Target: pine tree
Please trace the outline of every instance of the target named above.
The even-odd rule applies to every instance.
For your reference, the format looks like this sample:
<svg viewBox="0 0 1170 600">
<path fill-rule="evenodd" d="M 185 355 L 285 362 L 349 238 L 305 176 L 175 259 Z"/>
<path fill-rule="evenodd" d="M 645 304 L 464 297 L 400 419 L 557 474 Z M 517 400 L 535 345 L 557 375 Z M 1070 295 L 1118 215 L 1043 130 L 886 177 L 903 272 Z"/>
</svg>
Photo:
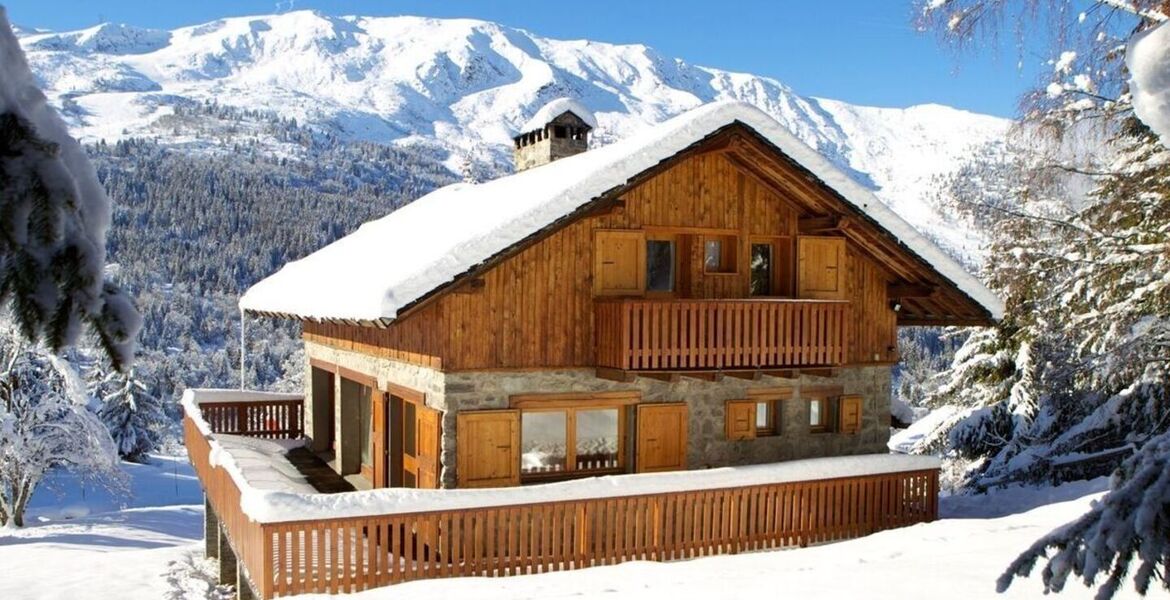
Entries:
<svg viewBox="0 0 1170 600">
<path fill-rule="evenodd" d="M 140 320 L 128 297 L 103 277 L 106 232 L 110 219 L 110 204 L 80 146 L 69 136 L 64 125 L 38 89 L 6 17 L 0 7 L 0 191 L 0 307 L 9 306 L 23 334 L 30 340 L 42 340 L 55 351 L 78 342 L 84 325 L 88 325 L 117 366 L 130 364 Z"/>
<path fill-rule="evenodd" d="M 170 420 L 164 411 L 159 399 L 148 392 L 149 387 L 131 372 L 125 373 L 111 372 L 97 382 L 95 390 L 101 403 L 98 415 L 109 431 L 121 457 L 130 462 L 145 463 L 148 459 L 148 454 L 158 448 L 163 432 Z"/>
</svg>

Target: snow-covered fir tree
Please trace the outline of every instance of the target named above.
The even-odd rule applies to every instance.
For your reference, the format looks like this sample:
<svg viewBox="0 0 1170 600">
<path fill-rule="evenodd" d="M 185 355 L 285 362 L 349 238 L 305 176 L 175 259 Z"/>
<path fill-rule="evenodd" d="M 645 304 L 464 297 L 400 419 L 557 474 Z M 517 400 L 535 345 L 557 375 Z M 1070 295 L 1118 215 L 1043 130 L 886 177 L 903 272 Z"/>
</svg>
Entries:
<svg viewBox="0 0 1170 600">
<path fill-rule="evenodd" d="M 98 415 L 109 431 L 119 454 L 125 460 L 141 463 L 147 461 L 148 455 L 159 446 L 162 435 L 173 421 L 164 411 L 160 399 L 148 391 L 156 386 L 149 386 L 138 377 L 135 369 L 125 373 L 114 371 L 106 373 L 90 385 L 100 404 Z"/>
<path fill-rule="evenodd" d="M 6 16 L 0 6 L 0 190 L 0 307 L 8 307 L 26 338 L 43 341 L 54 351 L 76 343 L 87 324 L 117 366 L 130 364 L 141 321 L 128 297 L 104 278 L 105 246 L 111 210 L 109 201 L 80 145 L 70 137 L 62 120 L 40 92 Z"/>
<path fill-rule="evenodd" d="M 1167 22 L 1167 3 L 1153 0 L 1103 0 L 1082 6 L 1055 0 L 948 0 L 923 3 L 924 20 L 952 42 L 969 43 L 1014 21 L 1022 31 L 1041 26 L 1049 30 L 1053 52 L 1051 81 L 1029 97 L 1021 131 L 1046 133 L 1057 153 L 1033 152 L 1018 169 L 1020 185 L 992 204 L 976 203 L 994 224 L 989 279 L 1008 301 L 1008 317 L 996 329 L 973 335 L 944 376 L 938 400 L 966 407 L 934 433 L 934 448 L 973 462 L 966 481 L 973 490 L 1010 482 L 1077 479 L 1113 472 L 1111 491 L 1085 516 L 1043 538 L 1011 564 L 998 585 L 1002 592 L 1016 575 L 1029 575 L 1038 559 L 1048 559 L 1042 575 L 1047 590 L 1059 591 L 1073 573 L 1087 585 L 1099 585 L 1097 598 L 1111 598 L 1129 574 L 1143 595 L 1155 579 L 1170 590 L 1165 575 L 1170 524 L 1167 513 L 1170 449 L 1170 358 L 1164 353 L 1170 339 L 1170 183 L 1170 152 L 1132 112 L 1125 66 L 1127 42 Z"/>
</svg>

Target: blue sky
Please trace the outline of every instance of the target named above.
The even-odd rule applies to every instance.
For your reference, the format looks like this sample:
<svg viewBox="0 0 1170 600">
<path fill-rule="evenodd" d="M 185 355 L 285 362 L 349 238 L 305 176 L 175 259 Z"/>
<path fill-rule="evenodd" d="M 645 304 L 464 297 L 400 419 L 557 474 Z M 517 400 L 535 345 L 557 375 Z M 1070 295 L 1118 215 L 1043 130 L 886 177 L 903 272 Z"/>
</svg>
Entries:
<svg viewBox="0 0 1170 600">
<path fill-rule="evenodd" d="M 939 45 L 932 35 L 916 32 L 911 25 L 912 0 L 759 0 L 675 0 L 671 1 L 595 0 L 591 2 L 450 0 L 295 0 L 294 9 L 312 8 L 327 14 L 395 15 L 408 14 L 441 17 L 470 17 L 495 21 L 553 38 L 594 40 L 618 43 L 645 43 L 667 56 L 682 58 L 690 63 L 775 77 L 803 95 L 827 97 L 864 105 L 899 106 L 932 102 L 1003 116 L 1014 116 L 1021 92 L 1034 83 L 1041 58 L 1030 54 L 1022 71 L 1016 67 L 1020 57 L 1009 39 L 1002 48 L 958 54 Z M 91 26 L 103 20 L 146 27 L 169 28 L 200 23 L 222 17 L 281 12 L 290 8 L 290 1 L 218 0 L 177 1 L 167 0 L 0 0 L 8 8 L 10 20 L 22 26 L 64 30 Z"/>
</svg>

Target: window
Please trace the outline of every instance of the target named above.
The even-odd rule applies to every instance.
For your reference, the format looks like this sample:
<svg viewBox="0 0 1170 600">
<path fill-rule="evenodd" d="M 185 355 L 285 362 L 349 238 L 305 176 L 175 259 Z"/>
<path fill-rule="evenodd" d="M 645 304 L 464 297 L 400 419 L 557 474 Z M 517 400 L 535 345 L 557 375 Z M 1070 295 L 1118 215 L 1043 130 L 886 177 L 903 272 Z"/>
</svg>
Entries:
<svg viewBox="0 0 1170 600">
<path fill-rule="evenodd" d="M 554 137 L 559 138 L 564 138 L 568 137 L 568 129 L 564 126 L 558 125 L 554 127 Z"/>
<path fill-rule="evenodd" d="M 828 427 L 827 412 L 827 401 L 823 398 L 809 398 L 809 420 L 810 430 L 814 432 L 820 432 L 827 431 Z"/>
<path fill-rule="evenodd" d="M 774 435 L 778 432 L 776 420 L 778 415 L 777 408 L 777 404 L 775 400 L 762 400 L 756 402 L 756 417 L 755 421 L 756 437 L 764 437 Z"/>
<path fill-rule="evenodd" d="M 624 470 L 626 406 L 638 400 L 637 392 L 609 392 L 589 395 L 559 394 L 512 397 L 512 406 L 520 409 L 520 477 L 527 481 L 620 472 Z"/>
<path fill-rule="evenodd" d="M 646 290 L 652 292 L 672 292 L 675 287 L 675 244 L 673 240 L 657 239 L 651 239 L 646 241 Z"/>
<path fill-rule="evenodd" d="M 732 236 L 707 237 L 704 242 L 704 270 L 708 273 L 736 273 L 736 263 L 735 256 L 736 238 Z"/>
<path fill-rule="evenodd" d="M 752 243 L 751 248 L 750 271 L 750 296 L 768 296 L 773 295 L 773 246 L 768 243 Z"/>
<path fill-rule="evenodd" d="M 776 388 L 764 389 L 749 390 L 747 399 L 728 400 L 725 405 L 726 435 L 729 440 L 741 440 L 780 435 L 781 427 L 781 401 L 791 398 L 792 390 L 785 388 Z"/>
</svg>

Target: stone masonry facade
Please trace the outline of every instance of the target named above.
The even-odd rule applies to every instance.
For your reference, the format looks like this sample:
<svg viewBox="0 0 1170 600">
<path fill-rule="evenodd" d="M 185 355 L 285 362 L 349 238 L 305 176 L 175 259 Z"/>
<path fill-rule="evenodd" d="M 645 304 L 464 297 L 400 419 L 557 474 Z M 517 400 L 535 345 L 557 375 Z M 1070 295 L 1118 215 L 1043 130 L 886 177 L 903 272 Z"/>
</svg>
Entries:
<svg viewBox="0 0 1170 600">
<path fill-rule="evenodd" d="M 692 469 L 774 462 L 804 458 L 887 452 L 890 419 L 889 406 L 892 373 L 889 366 L 839 368 L 831 378 L 806 375 L 791 379 L 763 376 L 758 381 L 727 377 L 715 382 L 684 377 L 671 382 L 639 377 L 629 384 L 597 378 L 593 369 L 568 369 L 517 371 L 475 371 L 445 372 L 314 343 L 306 342 L 306 360 L 313 358 L 376 377 L 380 387 L 390 382 L 424 393 L 427 406 L 443 411 L 441 450 L 441 483 L 444 488 L 456 487 L 456 414 L 460 411 L 508 408 L 510 395 L 522 394 L 580 393 L 633 390 L 641 393 L 641 402 L 686 402 L 689 408 L 688 465 Z M 779 435 L 730 442 L 725 435 L 725 401 L 745 398 L 751 388 L 791 388 L 793 399 L 779 401 Z M 864 398 L 861 431 L 855 434 L 810 432 L 808 403 L 801 395 L 801 388 L 841 387 L 844 394 L 858 394 Z M 627 448 L 631 449 L 635 425 L 632 421 L 627 429 Z M 306 403 L 312 403 L 311 383 L 306 382 Z M 313 411 L 308 405 L 305 412 L 307 420 Z M 311 422 L 306 422 L 306 431 L 313 431 Z"/>
</svg>

